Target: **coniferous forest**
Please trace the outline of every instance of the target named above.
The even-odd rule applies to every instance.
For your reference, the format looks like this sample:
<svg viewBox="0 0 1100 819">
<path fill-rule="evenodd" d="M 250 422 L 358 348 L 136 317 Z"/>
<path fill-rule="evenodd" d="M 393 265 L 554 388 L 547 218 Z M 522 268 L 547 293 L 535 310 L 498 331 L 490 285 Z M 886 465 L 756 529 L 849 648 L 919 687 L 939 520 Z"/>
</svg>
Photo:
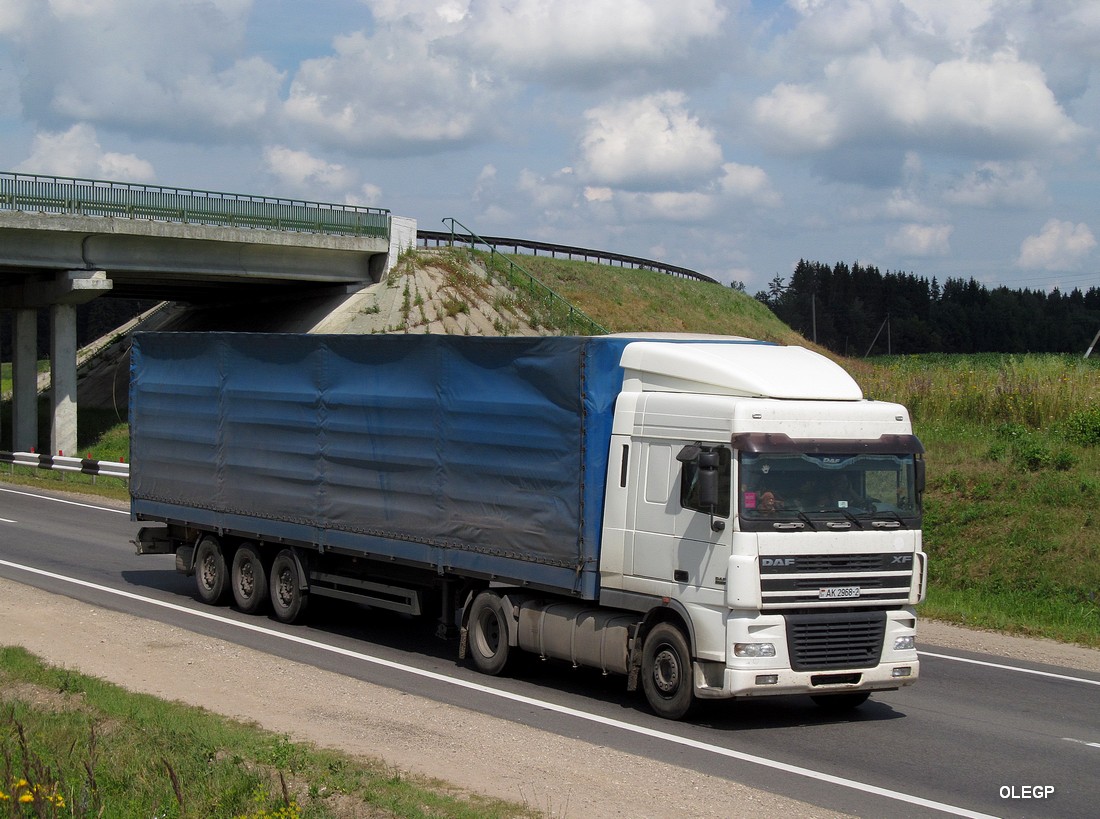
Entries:
<svg viewBox="0 0 1100 819">
<path fill-rule="evenodd" d="M 788 284 L 777 274 L 767 289 L 756 294 L 780 319 L 807 338 L 836 353 L 848 356 L 933 353 L 1084 353 L 1100 328 L 1100 287 L 1070 291 L 1013 290 L 1002 286 L 990 289 L 974 280 L 949 278 L 943 283 L 906 273 L 880 272 L 876 267 L 838 262 L 834 265 L 800 260 Z"/>
</svg>

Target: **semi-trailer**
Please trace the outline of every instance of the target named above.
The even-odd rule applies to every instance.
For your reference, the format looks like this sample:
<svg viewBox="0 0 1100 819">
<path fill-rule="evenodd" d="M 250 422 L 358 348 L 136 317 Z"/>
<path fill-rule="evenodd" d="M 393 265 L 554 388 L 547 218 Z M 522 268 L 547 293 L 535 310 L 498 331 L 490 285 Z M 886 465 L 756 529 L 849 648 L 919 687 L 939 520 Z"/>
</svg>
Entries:
<svg viewBox="0 0 1100 819">
<path fill-rule="evenodd" d="M 503 674 L 520 651 L 619 674 L 664 718 L 679 719 L 699 700 L 805 693 L 824 707 L 851 708 L 875 692 L 910 685 L 918 678 L 915 605 L 924 597 L 927 572 L 921 537 L 922 450 L 904 406 L 865 399 L 857 383 L 835 362 L 810 350 L 734 337 L 667 335 L 496 338 L 414 335 L 345 336 L 217 333 L 141 333 L 133 339 L 129 396 L 132 518 L 145 522 L 135 541 L 140 554 L 174 554 L 176 570 L 195 577 L 199 599 L 295 623 L 314 597 L 332 597 L 438 619 L 440 636 L 458 636 L 458 654 L 486 674 Z"/>
</svg>

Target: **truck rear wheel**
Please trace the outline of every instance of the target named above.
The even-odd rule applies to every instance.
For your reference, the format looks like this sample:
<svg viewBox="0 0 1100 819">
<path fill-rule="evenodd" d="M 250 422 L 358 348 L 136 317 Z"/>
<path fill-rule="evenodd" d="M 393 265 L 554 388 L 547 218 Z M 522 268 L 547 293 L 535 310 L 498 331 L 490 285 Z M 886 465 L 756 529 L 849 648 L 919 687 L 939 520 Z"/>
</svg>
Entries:
<svg viewBox="0 0 1100 819">
<path fill-rule="evenodd" d="M 474 666 L 483 673 L 495 676 L 501 674 L 507 666 L 510 656 L 510 646 L 508 640 L 508 629 L 503 602 L 494 592 L 481 592 L 474 600 L 471 606 L 468 622 L 469 636 L 469 652 Z"/>
<path fill-rule="evenodd" d="M 207 604 L 217 605 L 222 602 L 228 589 L 229 582 L 228 571 L 221 547 L 217 539 L 211 536 L 205 536 L 200 541 L 196 549 L 194 566 L 197 592 L 200 599 Z"/>
<path fill-rule="evenodd" d="M 277 620 L 288 624 L 296 622 L 302 617 L 307 607 L 309 596 L 308 590 L 302 588 L 303 580 L 297 559 L 291 550 L 285 548 L 276 555 L 271 567 L 269 584 L 272 609 Z"/>
<path fill-rule="evenodd" d="M 231 583 L 234 600 L 238 608 L 244 613 L 253 614 L 261 610 L 269 599 L 267 573 L 257 548 L 254 544 L 246 542 L 238 546 L 233 558 L 231 572 Z"/>
<path fill-rule="evenodd" d="M 643 646 L 642 667 L 642 683 L 647 702 L 656 714 L 663 718 L 677 720 L 687 715 L 694 703 L 692 666 L 688 643 L 681 629 L 670 623 L 658 623 L 647 635 Z"/>
</svg>

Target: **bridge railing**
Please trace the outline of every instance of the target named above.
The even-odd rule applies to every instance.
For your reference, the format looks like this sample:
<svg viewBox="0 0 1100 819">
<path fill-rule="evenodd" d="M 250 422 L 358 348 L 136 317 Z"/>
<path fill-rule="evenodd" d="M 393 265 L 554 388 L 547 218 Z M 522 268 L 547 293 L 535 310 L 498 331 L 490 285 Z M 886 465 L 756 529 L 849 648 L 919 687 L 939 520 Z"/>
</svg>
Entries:
<svg viewBox="0 0 1100 819">
<path fill-rule="evenodd" d="M 537 256 L 541 251 L 554 258 L 560 256 L 570 259 L 576 258 L 614 266 L 651 270 L 679 277 L 719 284 L 717 280 L 690 269 L 654 260 L 606 251 L 532 240 L 501 237 L 485 237 L 463 236 L 454 232 L 423 230 L 417 230 L 417 238 L 423 245 L 461 242 L 473 245 L 482 244 L 495 248 L 497 252 L 503 252 L 502 248 L 512 248 L 517 255 L 522 250 L 530 251 L 531 255 Z"/>
<path fill-rule="evenodd" d="M 0 463 L 7 463 L 12 471 L 16 466 L 81 473 L 86 475 L 118 478 L 124 480 L 130 480 L 130 465 L 124 462 L 99 461 L 88 458 L 67 457 L 61 455 L 53 456 L 31 452 L 0 452 Z"/>
<path fill-rule="evenodd" d="M 216 226 L 387 238 L 390 231 L 390 212 L 385 209 L 240 194 L 97 180 L 0 172 L 0 209 L 89 216 L 125 218 Z"/>
<path fill-rule="evenodd" d="M 513 259 L 497 250 L 495 246 L 473 232 L 460 222 L 452 218 L 447 218 L 442 221 L 451 226 L 452 247 L 456 241 L 473 246 L 478 244 L 488 247 L 490 256 L 488 268 L 491 276 L 493 270 L 499 266 L 499 272 L 509 285 L 521 291 L 548 316 L 555 326 L 563 328 L 566 333 L 580 335 L 606 335 L 609 331 L 540 281 Z M 466 237 L 455 231 L 456 225 L 466 232 Z"/>
</svg>

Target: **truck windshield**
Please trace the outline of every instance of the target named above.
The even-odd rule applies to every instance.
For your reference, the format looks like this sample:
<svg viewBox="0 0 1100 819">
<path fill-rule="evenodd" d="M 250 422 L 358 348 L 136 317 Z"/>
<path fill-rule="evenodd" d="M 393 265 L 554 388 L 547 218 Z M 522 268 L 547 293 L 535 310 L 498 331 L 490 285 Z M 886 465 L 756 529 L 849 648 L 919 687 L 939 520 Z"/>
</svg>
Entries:
<svg viewBox="0 0 1100 819">
<path fill-rule="evenodd" d="M 919 525 L 919 498 L 916 489 L 915 454 L 857 454 L 757 453 L 741 452 L 739 458 L 740 467 L 738 486 L 739 508 L 743 523 L 767 522 L 769 526 L 776 521 L 822 518 L 826 519 L 885 520 L 907 527 Z"/>
</svg>

